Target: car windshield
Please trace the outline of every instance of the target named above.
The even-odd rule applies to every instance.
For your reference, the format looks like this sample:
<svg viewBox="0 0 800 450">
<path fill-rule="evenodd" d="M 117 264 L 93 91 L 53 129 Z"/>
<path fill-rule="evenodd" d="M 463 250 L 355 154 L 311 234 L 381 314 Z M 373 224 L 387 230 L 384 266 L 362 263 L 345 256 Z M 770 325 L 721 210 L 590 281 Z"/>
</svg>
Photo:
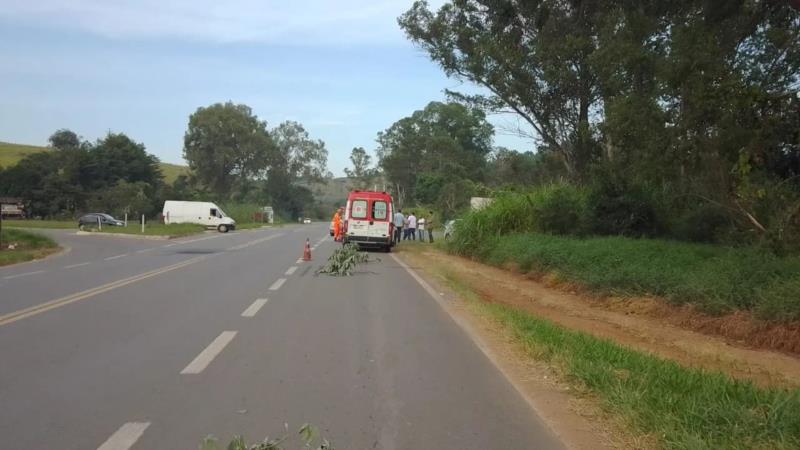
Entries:
<svg viewBox="0 0 800 450">
<path fill-rule="evenodd" d="M 116 220 L 111 215 L 107 214 L 99 214 L 99 216 L 100 216 L 107 219 L 112 220 Z"/>
</svg>

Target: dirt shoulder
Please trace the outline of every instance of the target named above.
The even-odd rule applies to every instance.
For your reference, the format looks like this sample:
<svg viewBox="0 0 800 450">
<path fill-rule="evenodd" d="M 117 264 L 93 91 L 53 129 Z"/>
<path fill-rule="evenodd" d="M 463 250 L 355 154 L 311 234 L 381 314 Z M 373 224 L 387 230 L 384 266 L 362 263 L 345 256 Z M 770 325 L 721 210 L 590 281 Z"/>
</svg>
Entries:
<svg viewBox="0 0 800 450">
<path fill-rule="evenodd" d="M 548 364 L 532 359 L 506 329 L 469 305 L 453 285 L 450 272 L 443 270 L 446 266 L 430 263 L 428 252 L 414 250 L 397 252 L 397 256 L 429 284 L 443 307 L 472 337 L 478 346 L 501 371 L 523 397 L 567 447 L 574 450 L 631 449 L 649 449 L 656 448 L 648 439 L 631 435 L 624 427 L 605 414 L 591 397 L 577 391 L 561 380 L 559 374 Z"/>
<path fill-rule="evenodd" d="M 724 372 L 737 379 L 749 380 L 760 386 L 796 388 L 800 386 L 800 359 L 790 354 L 747 348 L 735 340 L 696 332 L 680 326 L 692 320 L 686 310 L 651 299 L 598 299 L 565 290 L 563 286 L 553 287 L 519 274 L 478 263 L 468 259 L 447 254 L 433 247 L 419 245 L 401 250 L 400 255 L 415 269 L 440 286 L 444 280 L 451 278 L 468 287 L 479 295 L 483 301 L 504 304 L 518 308 L 572 330 L 584 332 L 596 337 L 610 340 L 627 347 L 675 361 L 684 366 Z"/>
</svg>

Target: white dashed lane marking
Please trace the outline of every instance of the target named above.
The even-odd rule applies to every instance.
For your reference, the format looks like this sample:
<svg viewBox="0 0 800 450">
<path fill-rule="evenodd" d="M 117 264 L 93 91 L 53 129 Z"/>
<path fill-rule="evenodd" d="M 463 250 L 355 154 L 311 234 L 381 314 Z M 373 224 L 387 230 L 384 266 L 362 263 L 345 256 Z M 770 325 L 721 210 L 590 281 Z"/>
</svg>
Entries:
<svg viewBox="0 0 800 450">
<path fill-rule="evenodd" d="M 110 257 L 104 258 L 105 261 L 108 261 L 117 259 L 122 258 L 126 256 L 128 256 L 127 252 L 126 254 L 123 254 Z"/>
<path fill-rule="evenodd" d="M 5 280 L 11 279 L 29 276 L 38 274 L 46 272 L 43 270 L 37 270 L 39 271 L 34 271 L 30 272 L 6 276 L 2 278 L 7 279 Z"/>
<path fill-rule="evenodd" d="M 198 374 L 204 371 L 214 358 L 219 355 L 222 351 L 233 339 L 237 333 L 236 331 L 224 331 L 188 365 L 179 373 L 184 374 Z"/>
<path fill-rule="evenodd" d="M 274 291 L 276 291 L 280 289 L 282 285 L 286 282 L 286 278 L 281 278 L 277 280 L 270 286 L 269 290 Z"/>
<path fill-rule="evenodd" d="M 97 449 L 99 450 L 128 450 L 135 444 L 149 426 L 151 422 L 130 422 L 123 425 L 107 440 Z"/>
<path fill-rule="evenodd" d="M 258 299 L 244 311 L 241 315 L 243 317 L 254 317 L 258 312 L 269 300 L 265 298 L 261 298 L 263 299 Z"/>
<path fill-rule="evenodd" d="M 290 276 L 294 274 L 294 272 L 299 268 L 296 266 L 292 266 L 286 271 L 285 275 Z"/>
<path fill-rule="evenodd" d="M 64 269 L 70 269 L 85 266 L 90 264 L 90 262 L 86 262 L 82 263 L 65 266 Z"/>
</svg>

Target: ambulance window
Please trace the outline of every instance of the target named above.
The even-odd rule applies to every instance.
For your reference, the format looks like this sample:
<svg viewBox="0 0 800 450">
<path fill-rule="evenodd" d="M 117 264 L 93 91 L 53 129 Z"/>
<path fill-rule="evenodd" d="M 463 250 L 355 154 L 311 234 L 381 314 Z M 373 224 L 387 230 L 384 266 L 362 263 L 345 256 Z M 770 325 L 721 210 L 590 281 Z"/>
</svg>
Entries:
<svg viewBox="0 0 800 450">
<path fill-rule="evenodd" d="M 352 203 L 351 217 L 355 219 L 367 219 L 367 200 L 354 200 Z"/>
<path fill-rule="evenodd" d="M 387 203 L 383 201 L 374 201 L 373 203 L 372 218 L 375 220 L 383 220 L 387 219 Z"/>
</svg>

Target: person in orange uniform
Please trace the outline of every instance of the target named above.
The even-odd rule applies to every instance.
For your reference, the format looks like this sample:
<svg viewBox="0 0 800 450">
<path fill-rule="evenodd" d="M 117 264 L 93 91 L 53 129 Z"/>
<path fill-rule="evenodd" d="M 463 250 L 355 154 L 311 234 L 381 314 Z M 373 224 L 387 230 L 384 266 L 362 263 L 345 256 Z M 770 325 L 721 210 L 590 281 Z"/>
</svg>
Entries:
<svg viewBox="0 0 800 450">
<path fill-rule="evenodd" d="M 342 237 L 342 218 L 341 216 L 343 212 L 343 208 L 339 208 L 335 214 L 333 218 L 334 230 L 334 240 L 337 242 L 341 241 Z"/>
</svg>

